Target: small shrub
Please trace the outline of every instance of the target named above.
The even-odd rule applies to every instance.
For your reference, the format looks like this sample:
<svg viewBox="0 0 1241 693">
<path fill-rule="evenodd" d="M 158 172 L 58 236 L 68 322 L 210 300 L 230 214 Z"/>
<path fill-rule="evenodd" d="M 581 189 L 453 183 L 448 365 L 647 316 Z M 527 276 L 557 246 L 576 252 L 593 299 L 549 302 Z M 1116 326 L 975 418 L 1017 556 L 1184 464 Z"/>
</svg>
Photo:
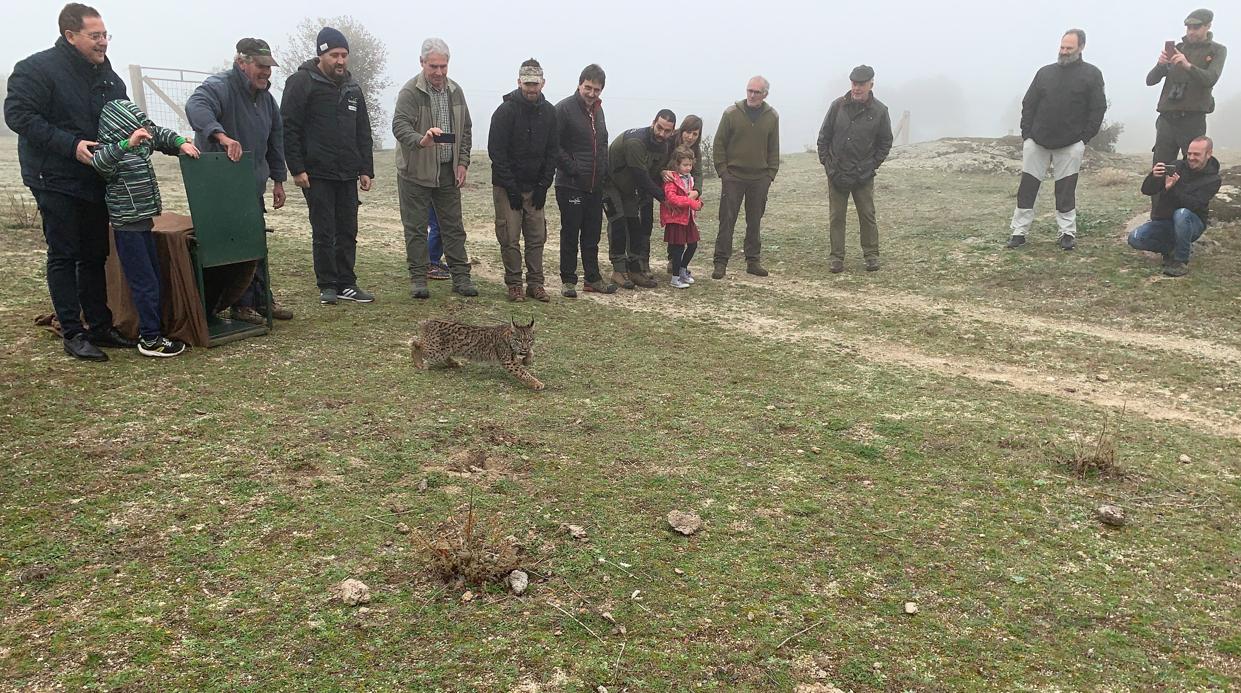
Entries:
<svg viewBox="0 0 1241 693">
<path fill-rule="evenodd" d="M 23 195 L 10 194 L 4 214 L 2 223 L 4 228 L 11 229 L 18 229 L 39 228 L 41 224 L 39 211 L 36 203 L 31 199 Z"/>
<path fill-rule="evenodd" d="M 1124 129 L 1124 124 L 1119 122 L 1105 122 L 1096 136 L 1089 141 L 1088 146 L 1097 151 L 1109 153 L 1115 153 L 1118 140 Z"/>
<path fill-rule="evenodd" d="M 1102 169 L 1095 174 L 1094 179 L 1095 184 L 1102 187 L 1113 187 L 1128 184 L 1134 181 L 1131 173 L 1120 169 L 1110 167 Z"/>
<path fill-rule="evenodd" d="M 412 535 L 427 562 L 429 569 L 445 582 L 480 588 L 490 582 L 499 582 L 520 565 L 517 541 L 503 530 L 497 516 L 482 518 L 477 516 L 472 499 L 463 516 L 451 516 L 430 533 L 416 532 Z"/>
<path fill-rule="evenodd" d="M 1080 480 L 1093 473 L 1100 477 L 1123 477 L 1117 462 L 1117 455 L 1115 443 L 1115 431 L 1109 428 L 1110 415 L 1105 415 L 1099 432 L 1094 441 L 1079 437 L 1074 441 L 1071 449 L 1058 453 L 1058 462 L 1068 467 Z M 1124 415 L 1123 408 L 1120 417 Z"/>
<path fill-rule="evenodd" d="M 714 166 L 713 151 L 713 137 L 704 135 L 700 141 L 700 155 L 702 167 L 702 174 L 704 179 L 709 179 L 717 177 Z"/>
</svg>

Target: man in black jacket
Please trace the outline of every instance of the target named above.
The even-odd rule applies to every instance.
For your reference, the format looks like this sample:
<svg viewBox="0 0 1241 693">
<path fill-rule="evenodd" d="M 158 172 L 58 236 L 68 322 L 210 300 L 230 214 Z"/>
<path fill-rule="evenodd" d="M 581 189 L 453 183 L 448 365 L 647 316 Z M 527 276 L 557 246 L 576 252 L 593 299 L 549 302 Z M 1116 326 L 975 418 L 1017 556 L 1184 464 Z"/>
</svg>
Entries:
<svg viewBox="0 0 1241 693">
<path fill-rule="evenodd" d="M 1102 74 L 1096 67 L 1083 61 L 1082 54 L 1086 41 L 1085 32 L 1079 29 L 1071 29 L 1062 36 L 1057 62 L 1043 67 L 1036 74 L 1022 102 L 1021 129 L 1023 144 L 1022 174 L 1011 224 L 1011 236 L 1006 247 L 1014 249 L 1023 245 L 1035 217 L 1034 206 L 1042 178 L 1050 165 L 1054 172 L 1059 246 L 1066 251 L 1075 248 L 1076 222 L 1076 187 L 1086 143 L 1099 132 L 1107 105 Z"/>
<path fill-rule="evenodd" d="M 317 58 L 306 61 L 286 82 L 280 109 L 283 117 L 285 157 L 294 182 L 306 198 L 312 230 L 313 262 L 322 305 L 334 305 L 340 300 L 367 303 L 374 301 L 374 296 L 358 287 L 355 271 L 357 224 L 359 199 L 358 190 L 369 191 L 374 174 L 371 128 L 363 91 L 347 70 L 349 50 L 345 36 L 335 28 L 325 27 L 319 32 L 316 42 Z"/>
<path fill-rule="evenodd" d="M 91 166 L 92 148 L 97 145 L 99 115 L 105 102 L 127 98 L 125 86 L 113 69 L 106 55 L 111 38 L 97 10 L 74 2 L 63 8 L 58 19 L 60 35 L 54 46 L 18 62 L 10 76 L 4 110 L 6 123 L 19 137 L 19 161 L 24 184 L 31 190 L 41 214 L 47 247 L 47 279 L 50 296 L 63 335 L 65 352 L 79 360 L 106 361 L 108 357 L 98 347 L 134 348 L 136 343 L 117 332 L 107 302 L 105 263 L 109 251 L 108 214 L 104 201 L 104 182 Z"/>
<path fill-rule="evenodd" d="M 559 159 L 555 181 L 556 195 L 561 221 L 560 250 L 560 275 L 562 282 L 562 296 L 576 298 L 577 266 L 579 242 L 584 282 L 583 287 L 586 292 L 613 293 L 618 289 L 615 284 L 603 281 L 598 262 L 598 253 L 602 224 L 603 204 L 602 189 L 608 166 L 608 144 L 606 123 L 600 97 L 607 77 L 600 66 L 591 63 L 580 73 L 578 89 L 556 105 Z"/>
<path fill-rule="evenodd" d="M 850 194 L 854 201 L 860 224 L 860 237 L 866 271 L 879 270 L 879 240 L 874 201 L 874 179 L 878 169 L 889 153 L 894 139 L 887 107 L 873 95 L 874 69 L 862 64 L 850 72 L 851 90 L 843 96 L 833 101 L 826 115 L 818 137 L 818 154 L 828 176 L 829 194 L 830 272 L 837 273 L 844 271 L 846 215 Z"/>
<path fill-rule="evenodd" d="M 1211 31 L 1213 12 L 1208 9 L 1199 9 L 1190 13 L 1184 21 L 1185 37 L 1170 51 L 1161 51 L 1156 64 L 1147 75 L 1146 82 L 1149 87 L 1163 83 L 1157 107 L 1156 138 L 1153 148 L 1153 163 L 1165 163 L 1174 161 L 1193 139 L 1206 134 L 1206 115 L 1214 111 L 1215 103 L 1212 92 L 1221 75 L 1227 55 L 1225 46 L 1215 42 Z"/>
<path fill-rule="evenodd" d="M 544 302 L 551 300 L 544 287 L 543 251 L 547 235 L 544 211 L 547 193 L 555 174 L 558 146 L 555 108 L 541 95 L 545 82 L 540 64 L 532 58 L 520 65 L 517 89 L 506 95 L 492 116 L 488 140 L 488 152 L 492 165 L 493 200 L 496 212 L 496 234 L 501 253 L 508 299 L 517 302 L 524 301 L 522 290 L 522 238 L 525 243 L 526 286 L 525 296 Z"/>
<path fill-rule="evenodd" d="M 1187 148 L 1186 158 L 1173 164 L 1156 163 L 1142 184 L 1141 193 L 1152 197 L 1151 220 L 1130 232 L 1128 243 L 1135 249 L 1162 253 L 1164 262 L 1163 274 L 1178 277 L 1187 274 L 1192 245 L 1202 234 L 1209 222 L 1209 203 L 1221 187 L 1220 164 L 1213 156 L 1213 142 L 1209 137 L 1202 136 L 1193 140 Z"/>
</svg>

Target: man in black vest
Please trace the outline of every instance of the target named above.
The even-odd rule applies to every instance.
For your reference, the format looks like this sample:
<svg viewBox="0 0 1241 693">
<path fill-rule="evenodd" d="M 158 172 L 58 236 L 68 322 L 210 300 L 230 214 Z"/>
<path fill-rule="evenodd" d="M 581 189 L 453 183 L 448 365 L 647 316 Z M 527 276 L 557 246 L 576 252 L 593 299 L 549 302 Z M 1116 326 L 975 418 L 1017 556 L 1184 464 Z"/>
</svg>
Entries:
<svg viewBox="0 0 1241 693">
<path fill-rule="evenodd" d="M 50 295 L 64 338 L 64 351 L 75 358 L 103 362 L 109 358 L 98 347 L 134 348 L 137 343 L 124 337 L 115 329 L 107 302 L 105 264 L 109 249 L 109 228 L 103 181 L 91 166 L 92 148 L 97 145 L 98 123 L 103 105 L 111 100 L 128 98 L 124 84 L 112 68 L 106 54 L 111 38 L 98 12 L 89 6 L 72 2 L 63 8 L 58 19 L 60 35 L 54 46 L 18 62 L 9 78 L 4 110 L 7 126 L 19 135 L 19 158 L 23 181 L 35 197 L 41 215 L 47 246 L 47 278 Z"/>
</svg>

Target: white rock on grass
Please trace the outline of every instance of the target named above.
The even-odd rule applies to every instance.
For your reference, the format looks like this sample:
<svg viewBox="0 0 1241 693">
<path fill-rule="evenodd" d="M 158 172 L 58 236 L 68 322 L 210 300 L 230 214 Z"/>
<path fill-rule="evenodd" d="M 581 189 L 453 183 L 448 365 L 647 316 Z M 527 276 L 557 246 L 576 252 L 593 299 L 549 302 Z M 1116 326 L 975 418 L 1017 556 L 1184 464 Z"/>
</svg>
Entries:
<svg viewBox="0 0 1241 693">
<path fill-rule="evenodd" d="M 917 602 L 909 601 L 904 603 L 904 613 L 911 615 L 918 613 L 918 607 Z"/>
<path fill-rule="evenodd" d="M 369 587 L 364 583 L 359 580 L 350 578 L 343 581 L 336 586 L 335 591 L 336 596 L 347 606 L 356 606 L 360 604 L 366 604 L 371 602 L 371 596 Z"/>
<path fill-rule="evenodd" d="M 572 524 L 565 524 L 565 528 L 574 539 L 583 540 L 587 539 L 587 532 L 584 527 Z"/>
<path fill-rule="evenodd" d="M 1124 512 L 1120 507 L 1109 504 L 1100 505 L 1096 510 L 1096 515 L 1100 522 L 1112 526 L 1123 526 L 1126 522 L 1126 518 Z"/>
<path fill-rule="evenodd" d="M 672 529 L 686 536 L 692 535 L 702 527 L 702 520 L 697 514 L 690 512 L 685 512 L 677 510 L 673 510 L 668 513 L 667 520 Z"/>
<path fill-rule="evenodd" d="M 527 574 L 520 570 L 513 570 L 509 575 L 507 579 L 508 584 L 514 595 L 520 596 L 527 590 L 529 582 L 529 578 Z"/>
<path fill-rule="evenodd" d="M 1180 463 L 1184 464 L 1188 464 L 1192 462 L 1191 457 L 1186 454 L 1181 454 L 1178 459 Z"/>
</svg>

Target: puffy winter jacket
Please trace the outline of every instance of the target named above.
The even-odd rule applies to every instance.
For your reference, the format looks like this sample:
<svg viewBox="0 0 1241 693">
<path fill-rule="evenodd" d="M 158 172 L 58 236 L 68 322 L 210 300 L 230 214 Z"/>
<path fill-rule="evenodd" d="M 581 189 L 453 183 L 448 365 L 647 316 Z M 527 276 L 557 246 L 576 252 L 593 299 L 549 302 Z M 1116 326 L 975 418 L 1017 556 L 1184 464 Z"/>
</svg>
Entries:
<svg viewBox="0 0 1241 693">
<path fill-rule="evenodd" d="M 1157 177 L 1150 173 L 1144 180 L 1141 189 L 1142 193 L 1152 197 L 1151 220 L 1170 220 L 1177 209 L 1185 208 L 1195 213 L 1205 224 L 1209 223 L 1209 203 L 1221 188 L 1220 165 L 1212 156 L 1200 172 L 1190 169 L 1186 160 L 1176 161 L 1176 172 L 1180 174 L 1180 180 L 1170 189 L 1165 189 L 1166 177 Z"/>
<path fill-rule="evenodd" d="M 592 107 L 587 109 L 578 93 L 574 93 L 556 104 L 559 158 L 555 181 L 556 186 L 586 192 L 592 192 L 601 187 L 608 170 L 608 134 L 601 100 L 597 99 Z"/>
<path fill-rule="evenodd" d="M 287 80 L 280 107 L 284 128 L 284 151 L 289 171 L 296 176 L 304 172 L 312 178 L 352 182 L 362 175 L 374 178 L 372 133 L 364 93 L 349 73 L 339 85 L 322 73 L 316 58 L 307 61 Z"/>
<path fill-rule="evenodd" d="M 157 217 L 162 211 L 162 203 L 154 169 L 150 162 L 151 154 L 156 151 L 175 156 L 179 154 L 179 148 L 188 140 L 172 130 L 156 125 L 132 102 L 125 100 L 114 100 L 106 104 L 102 110 L 99 125 L 99 149 L 93 154 L 92 165 L 106 181 L 106 201 L 111 222 L 115 227 Z M 138 128 L 145 128 L 153 138 L 133 148 L 129 147 L 128 139 Z"/>
<path fill-rule="evenodd" d="M 695 212 L 703 207 L 702 199 L 691 199 L 688 193 L 694 189 L 694 182 L 692 176 L 688 182 L 678 175 L 663 184 L 665 199 L 660 206 L 660 226 L 666 226 L 670 224 L 688 225 Z"/>
<path fill-rule="evenodd" d="M 99 117 L 104 104 L 111 100 L 127 98 L 125 86 L 107 60 L 98 65 L 89 62 L 61 36 L 52 48 L 34 54 L 16 64 L 8 80 L 8 91 L 4 106 L 5 120 L 9 128 L 19 135 L 18 152 L 23 183 L 31 189 L 52 191 L 95 202 L 103 202 L 104 184 L 96 172 L 76 159 L 77 144 L 83 140 L 97 141 Z"/>
<path fill-rule="evenodd" d="M 817 147 L 819 158 L 832 185 L 841 190 L 852 190 L 873 178 L 891 150 L 893 136 L 888 108 L 872 94 L 866 103 L 858 103 L 848 93 L 833 101 L 825 117 L 818 136 Z"/>
<path fill-rule="evenodd" d="M 1020 128 L 1023 139 L 1032 139 L 1039 145 L 1049 149 L 1057 149 L 1079 142 L 1087 143 L 1099 132 L 1107 106 L 1102 73 L 1094 66 L 1079 59 L 1067 65 L 1055 63 L 1043 67 L 1036 74 L 1023 99 Z"/>
<path fill-rule="evenodd" d="M 488 152 L 492 165 L 492 184 L 519 193 L 549 188 L 553 182 L 558 156 L 556 109 L 540 94 L 536 102 L 529 102 L 518 88 L 503 97 L 502 103 L 493 114 L 488 137 Z"/>
</svg>

